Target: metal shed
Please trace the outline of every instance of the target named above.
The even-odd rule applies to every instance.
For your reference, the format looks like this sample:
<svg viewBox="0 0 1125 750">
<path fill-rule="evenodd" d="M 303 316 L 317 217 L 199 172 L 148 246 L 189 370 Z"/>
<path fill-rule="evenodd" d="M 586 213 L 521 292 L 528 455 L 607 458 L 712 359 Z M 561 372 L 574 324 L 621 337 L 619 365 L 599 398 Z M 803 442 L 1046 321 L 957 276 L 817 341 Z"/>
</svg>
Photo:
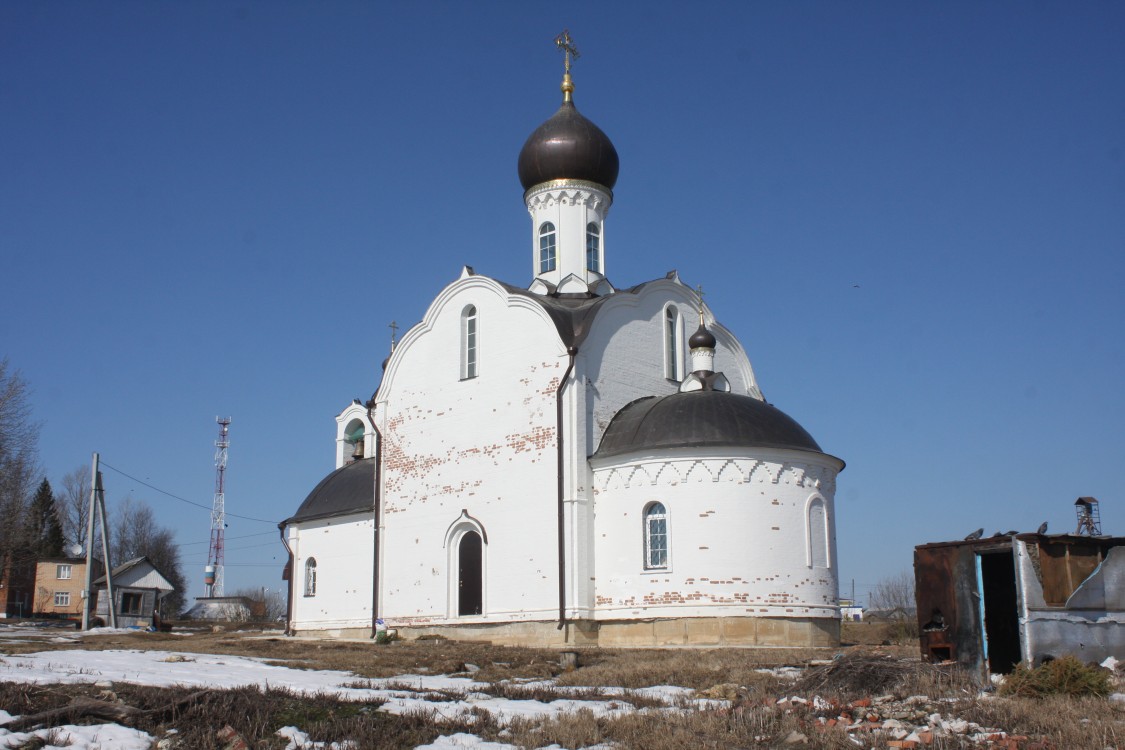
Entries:
<svg viewBox="0 0 1125 750">
<path fill-rule="evenodd" d="M 952 542 L 923 544 L 915 548 L 914 560 L 920 644 L 923 658 L 932 661 L 954 660 L 988 678 L 988 672 L 1008 673 L 1020 662 L 1032 666 L 1069 653 L 1085 661 L 1100 661 L 1109 656 L 1125 657 L 1125 538 L 1120 537 L 1026 533 Z"/>
</svg>

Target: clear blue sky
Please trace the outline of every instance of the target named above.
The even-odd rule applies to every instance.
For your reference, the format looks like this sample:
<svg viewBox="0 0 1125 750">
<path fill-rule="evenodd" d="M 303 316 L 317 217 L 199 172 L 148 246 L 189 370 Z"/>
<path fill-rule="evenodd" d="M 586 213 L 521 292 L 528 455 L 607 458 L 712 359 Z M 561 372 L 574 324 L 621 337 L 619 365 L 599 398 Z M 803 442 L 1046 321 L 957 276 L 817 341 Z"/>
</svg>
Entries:
<svg viewBox="0 0 1125 750">
<path fill-rule="evenodd" d="M 42 462 L 52 481 L 100 452 L 105 462 L 175 494 L 210 505 L 216 415 L 232 415 L 227 511 L 276 521 L 289 515 L 333 464 L 335 415 L 353 398 L 369 398 L 388 347 L 390 320 L 412 325 L 463 264 L 513 284 L 531 281 L 529 225 L 514 167 L 523 139 L 557 108 L 561 62 L 551 39 L 568 26 L 583 55 L 574 67 L 577 103 L 616 143 L 623 166 L 607 228 L 607 271 L 615 285 L 628 286 L 677 269 L 688 284 L 703 284 L 716 316 L 743 340 L 767 398 L 806 426 L 825 450 L 848 461 L 836 494 L 841 590 L 861 594 L 885 575 L 909 568 L 914 544 L 960 537 L 976 528 L 1073 530 L 1075 497 L 1098 496 L 1107 533 L 1125 534 L 1125 67 L 1125 4 L 1118 2 L 665 3 L 549 6 L 523 3 L 11 2 L 0 6 L 0 350 L 33 386 Z M 110 503 L 132 493 L 177 530 L 193 595 L 201 594 L 209 514 L 106 471 Z M 272 524 L 230 520 L 226 586 L 279 586 L 284 555 Z"/>
</svg>

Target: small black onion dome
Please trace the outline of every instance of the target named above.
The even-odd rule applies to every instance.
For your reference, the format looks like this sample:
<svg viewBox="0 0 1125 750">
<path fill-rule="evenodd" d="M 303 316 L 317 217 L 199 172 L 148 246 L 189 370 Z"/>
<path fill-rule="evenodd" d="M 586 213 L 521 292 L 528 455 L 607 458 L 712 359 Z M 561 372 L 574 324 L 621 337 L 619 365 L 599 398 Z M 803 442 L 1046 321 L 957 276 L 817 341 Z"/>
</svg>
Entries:
<svg viewBox="0 0 1125 750">
<path fill-rule="evenodd" d="M 715 337 L 706 329 L 705 325 L 701 322 L 699 328 L 688 340 L 689 349 L 704 348 L 714 349 L 717 343 Z"/>
<path fill-rule="evenodd" d="M 719 391 L 704 391 L 678 393 L 663 397 L 645 397 L 632 402 L 617 412 L 604 433 L 595 457 L 604 457 L 658 449 L 731 447 L 736 448 L 781 448 L 822 453 L 820 447 L 808 432 L 789 416 L 775 407 L 750 396 Z"/>
<path fill-rule="evenodd" d="M 566 100 L 554 115 L 537 128 L 529 137 L 521 150 L 518 161 L 519 178 L 525 191 L 536 185 L 558 179 L 582 180 L 592 182 L 612 190 L 619 175 L 619 157 L 611 141 L 599 127 L 578 112 L 571 100 Z"/>
</svg>

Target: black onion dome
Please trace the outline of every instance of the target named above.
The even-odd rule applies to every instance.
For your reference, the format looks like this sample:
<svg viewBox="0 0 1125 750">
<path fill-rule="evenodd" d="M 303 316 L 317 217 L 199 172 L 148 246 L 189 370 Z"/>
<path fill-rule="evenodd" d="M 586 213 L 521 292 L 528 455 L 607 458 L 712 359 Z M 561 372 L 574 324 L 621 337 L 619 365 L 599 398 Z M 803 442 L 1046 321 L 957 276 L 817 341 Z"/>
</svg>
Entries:
<svg viewBox="0 0 1125 750">
<path fill-rule="evenodd" d="M 688 340 L 689 349 L 704 348 L 715 348 L 717 341 L 711 332 L 706 329 L 705 325 L 701 323 L 698 330 Z"/>
<path fill-rule="evenodd" d="M 349 463 L 326 476 L 309 494 L 294 515 L 282 524 L 299 521 L 366 511 L 371 511 L 374 506 L 374 478 L 375 458 L 368 458 Z"/>
<path fill-rule="evenodd" d="M 727 447 L 736 448 L 780 448 L 822 453 L 820 447 L 808 432 L 789 416 L 775 407 L 750 396 L 718 391 L 696 391 L 678 393 L 663 397 L 645 397 L 632 402 L 621 409 L 614 417 L 605 431 L 595 457 L 604 457 L 657 449 Z"/>
<path fill-rule="evenodd" d="M 520 152 L 518 163 L 518 174 L 523 188 L 527 190 L 536 185 L 558 179 L 584 180 L 598 184 L 612 191 L 618 177 L 619 159 L 615 148 L 610 140 L 600 128 L 578 112 L 572 101 L 564 101 L 558 111 L 531 134 Z"/>
</svg>

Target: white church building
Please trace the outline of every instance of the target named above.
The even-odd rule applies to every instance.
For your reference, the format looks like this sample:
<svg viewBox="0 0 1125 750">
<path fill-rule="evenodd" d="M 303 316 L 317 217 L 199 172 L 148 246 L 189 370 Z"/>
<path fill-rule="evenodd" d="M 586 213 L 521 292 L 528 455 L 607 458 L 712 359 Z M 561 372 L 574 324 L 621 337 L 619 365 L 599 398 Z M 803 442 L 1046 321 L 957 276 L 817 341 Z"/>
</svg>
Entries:
<svg viewBox="0 0 1125 750">
<path fill-rule="evenodd" d="M 529 136 L 519 156 L 518 171 L 531 221 L 529 247 L 534 280 L 524 289 L 463 269 L 394 348 L 372 400 L 352 403 L 336 418 L 336 467 L 280 526 L 289 554 L 289 632 L 296 635 L 373 636 L 382 623 L 407 637 L 425 634 L 525 645 L 836 645 L 840 636 L 833 491 L 844 462 L 826 453 L 796 421 L 764 400 L 745 350 L 676 273 L 628 288 L 616 288 L 605 275 L 611 253 L 606 228 L 620 162 L 609 137 L 576 110 L 568 71 L 560 109 Z"/>
</svg>

